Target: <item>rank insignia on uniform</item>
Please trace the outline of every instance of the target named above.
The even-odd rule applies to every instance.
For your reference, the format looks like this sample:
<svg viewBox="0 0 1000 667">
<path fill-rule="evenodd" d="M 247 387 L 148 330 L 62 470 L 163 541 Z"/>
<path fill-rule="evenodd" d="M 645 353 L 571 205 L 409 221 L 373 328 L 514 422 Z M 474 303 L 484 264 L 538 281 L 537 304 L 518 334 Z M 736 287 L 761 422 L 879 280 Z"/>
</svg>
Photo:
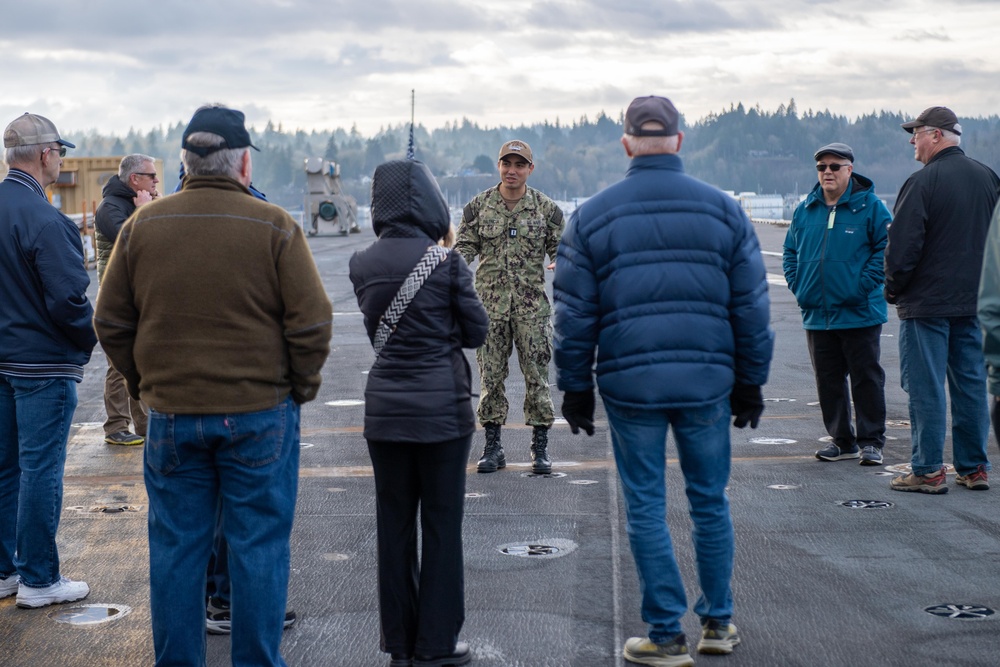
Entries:
<svg viewBox="0 0 1000 667">
<path fill-rule="evenodd" d="M 517 236 L 517 229 L 515 228 L 510 228 L 509 232 L 509 236 L 512 238 Z"/>
</svg>

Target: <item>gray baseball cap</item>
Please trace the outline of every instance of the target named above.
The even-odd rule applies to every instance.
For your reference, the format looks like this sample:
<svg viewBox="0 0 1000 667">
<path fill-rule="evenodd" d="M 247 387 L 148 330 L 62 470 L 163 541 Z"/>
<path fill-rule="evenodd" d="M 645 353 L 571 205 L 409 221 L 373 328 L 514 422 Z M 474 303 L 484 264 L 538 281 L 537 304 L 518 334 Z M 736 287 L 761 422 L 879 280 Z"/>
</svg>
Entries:
<svg viewBox="0 0 1000 667">
<path fill-rule="evenodd" d="M 852 163 L 854 162 L 854 154 L 852 148 L 846 144 L 842 143 L 832 143 L 822 147 L 815 152 L 814 159 L 817 160 L 824 154 L 832 154 L 842 158 L 847 159 Z"/>
<path fill-rule="evenodd" d="M 69 148 L 75 148 L 75 145 L 61 138 L 54 124 L 48 119 L 38 114 L 26 113 L 11 122 L 6 128 L 3 135 L 5 148 L 43 144 L 56 142 Z"/>
</svg>

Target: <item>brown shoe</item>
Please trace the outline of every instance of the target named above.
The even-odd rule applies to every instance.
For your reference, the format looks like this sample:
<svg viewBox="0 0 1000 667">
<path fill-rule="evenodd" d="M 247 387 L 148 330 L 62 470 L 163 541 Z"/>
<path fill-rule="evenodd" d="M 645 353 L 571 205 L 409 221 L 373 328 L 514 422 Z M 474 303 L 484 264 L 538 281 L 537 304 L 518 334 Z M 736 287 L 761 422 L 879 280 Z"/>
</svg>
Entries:
<svg viewBox="0 0 1000 667">
<path fill-rule="evenodd" d="M 958 485 L 964 486 L 971 490 L 989 490 L 988 475 L 984 465 L 979 465 L 975 471 L 967 475 L 957 475 L 955 481 Z"/>
<path fill-rule="evenodd" d="M 895 477 L 891 480 L 890 484 L 891 490 L 916 492 L 932 494 L 942 494 L 947 493 L 948 489 L 946 482 L 945 468 L 942 468 L 939 472 L 933 475 L 924 476 L 911 473 L 904 476 Z"/>
</svg>

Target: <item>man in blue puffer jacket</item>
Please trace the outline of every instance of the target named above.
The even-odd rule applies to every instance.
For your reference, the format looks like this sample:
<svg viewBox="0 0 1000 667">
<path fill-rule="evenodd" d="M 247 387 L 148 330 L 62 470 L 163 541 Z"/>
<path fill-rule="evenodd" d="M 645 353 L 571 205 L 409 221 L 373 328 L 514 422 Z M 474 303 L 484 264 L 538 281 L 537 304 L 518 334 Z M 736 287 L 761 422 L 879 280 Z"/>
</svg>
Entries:
<svg viewBox="0 0 1000 667">
<path fill-rule="evenodd" d="M 833 441 L 814 455 L 822 461 L 861 459 L 861 465 L 881 465 L 885 436 L 885 374 L 879 362 L 881 326 L 887 321 L 887 305 L 881 288 L 884 281 L 884 257 L 890 213 L 875 193 L 872 181 L 853 171 L 854 151 L 844 143 L 833 143 L 820 148 L 813 156 L 817 163 L 818 183 L 795 211 L 784 243 L 783 265 L 786 281 L 801 308 L 824 424 Z M 851 423 L 851 397 L 854 401 L 856 432 Z"/>
<path fill-rule="evenodd" d="M 644 664 L 692 665 L 680 621 L 687 609 L 685 590 L 673 553 L 666 517 L 665 465 L 667 429 L 673 428 L 694 526 L 693 536 L 702 592 L 694 608 L 704 626 L 698 650 L 704 653 L 730 653 L 740 639 L 730 620 L 733 610 L 730 584 L 734 552 L 733 528 L 725 489 L 730 473 L 730 412 L 736 416 L 735 425 L 756 427 L 763 409 L 761 386 L 766 382 L 773 350 L 765 270 L 754 228 L 732 197 L 683 173 L 678 112 L 667 98 L 650 96 L 635 99 L 627 110 L 622 144 L 632 160 L 625 179 L 594 196 L 574 212 L 558 248 L 554 289 L 555 315 L 555 355 L 559 388 L 565 392 L 562 412 L 573 432 L 594 433 L 594 360 L 627 509 L 628 533 L 642 589 L 642 616 L 649 628 L 649 638 L 629 638 L 622 652 L 627 660 Z"/>
</svg>

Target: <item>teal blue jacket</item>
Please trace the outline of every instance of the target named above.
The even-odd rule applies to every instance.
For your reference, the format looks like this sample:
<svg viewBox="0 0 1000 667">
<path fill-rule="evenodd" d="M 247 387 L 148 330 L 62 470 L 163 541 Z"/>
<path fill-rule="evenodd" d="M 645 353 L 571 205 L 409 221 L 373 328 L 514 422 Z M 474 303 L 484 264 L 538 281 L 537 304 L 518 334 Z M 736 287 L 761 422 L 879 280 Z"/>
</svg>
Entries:
<svg viewBox="0 0 1000 667">
<path fill-rule="evenodd" d="M 819 182 L 796 209 L 784 242 L 783 267 L 786 281 L 801 308 L 804 329 L 819 330 L 862 328 L 887 322 L 887 307 L 882 288 L 884 281 L 884 254 L 891 215 L 880 199 L 875 195 L 872 180 L 854 172 L 847 189 L 836 204 L 831 225 L 831 208 L 826 204 Z"/>
</svg>

